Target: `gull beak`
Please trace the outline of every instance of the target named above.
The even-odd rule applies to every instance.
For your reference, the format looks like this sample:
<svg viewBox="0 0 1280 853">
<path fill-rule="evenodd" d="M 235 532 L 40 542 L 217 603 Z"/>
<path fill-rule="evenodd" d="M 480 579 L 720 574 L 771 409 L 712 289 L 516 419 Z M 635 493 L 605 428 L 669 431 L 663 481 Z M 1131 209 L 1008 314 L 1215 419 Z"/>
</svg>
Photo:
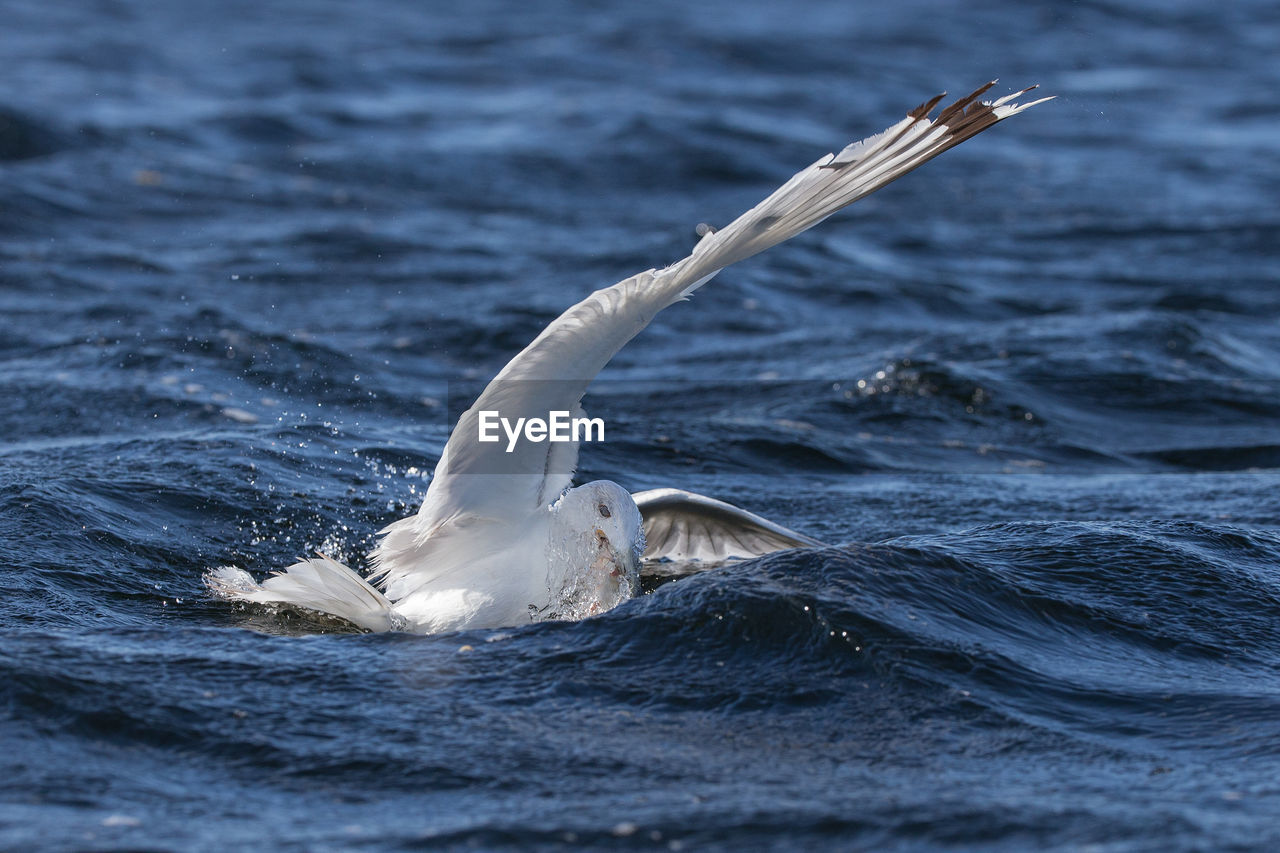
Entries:
<svg viewBox="0 0 1280 853">
<path fill-rule="evenodd" d="M 597 541 L 597 555 L 592 568 L 599 571 L 625 591 L 625 597 L 631 597 L 640 593 L 639 574 L 639 565 L 635 555 L 629 549 L 624 555 L 615 547 L 603 530 L 597 527 L 594 531 Z"/>
</svg>

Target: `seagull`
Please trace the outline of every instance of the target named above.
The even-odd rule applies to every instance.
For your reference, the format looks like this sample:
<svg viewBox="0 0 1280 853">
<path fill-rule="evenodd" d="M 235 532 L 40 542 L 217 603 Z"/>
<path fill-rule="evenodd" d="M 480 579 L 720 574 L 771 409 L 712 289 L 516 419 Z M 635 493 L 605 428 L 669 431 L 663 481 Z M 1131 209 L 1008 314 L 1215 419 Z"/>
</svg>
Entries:
<svg viewBox="0 0 1280 853">
<path fill-rule="evenodd" d="M 693 561 L 710 564 L 822 543 L 722 501 L 669 487 L 632 494 L 613 481 L 602 480 L 571 487 L 580 448 L 576 433 L 567 441 L 481 441 L 482 417 L 498 413 L 512 423 L 558 412 L 584 417 L 581 400 L 591 382 L 613 356 L 663 309 L 687 299 L 724 268 L 789 239 L 992 125 L 1052 98 L 1016 102 L 1035 86 L 990 101 L 980 100 L 995 80 L 930 116 L 946 93 L 922 104 L 886 130 L 816 160 L 751 209 L 720 230 L 705 228 L 690 255 L 664 268 L 647 270 L 594 293 L 564 312 L 506 364 L 459 419 L 443 451 L 418 513 L 387 526 L 369 559 L 374 571 L 366 578 L 324 554 L 300 561 L 258 583 L 243 569 L 225 566 L 206 573 L 205 584 L 226 599 L 303 608 L 336 617 L 368 631 L 403 631 L 427 634 L 463 629 L 507 627 L 550 619 L 579 619 L 602 613 L 640 593 L 640 565 L 664 561 Z"/>
</svg>

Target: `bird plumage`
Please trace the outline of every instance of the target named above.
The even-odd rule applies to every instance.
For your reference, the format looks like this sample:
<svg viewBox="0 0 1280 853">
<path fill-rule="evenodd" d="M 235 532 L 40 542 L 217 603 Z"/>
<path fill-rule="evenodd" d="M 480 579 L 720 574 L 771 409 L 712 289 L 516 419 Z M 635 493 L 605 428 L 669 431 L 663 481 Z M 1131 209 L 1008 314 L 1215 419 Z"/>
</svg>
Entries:
<svg viewBox="0 0 1280 853">
<path fill-rule="evenodd" d="M 211 576 L 210 587 L 230 598 L 291 604 L 336 615 L 374 631 L 404 627 L 422 632 L 515 624 L 551 611 L 565 570 L 548 564 L 548 540 L 564 523 L 556 517 L 577 465 L 577 442 L 520 442 L 509 454 L 503 445 L 478 441 L 479 412 L 497 410 L 508 418 L 543 417 L 553 410 L 581 414 L 581 399 L 591 381 L 616 353 L 663 309 L 688 297 L 722 269 L 788 239 L 996 123 L 1044 101 L 1015 102 L 1028 88 L 989 102 L 980 99 L 994 81 L 929 117 L 943 95 L 917 107 L 888 129 L 817 160 L 724 228 L 706 232 L 688 257 L 662 269 L 649 269 L 595 292 L 561 314 L 503 368 L 460 419 L 447 442 L 419 513 L 388 526 L 372 556 L 374 586 L 327 557 L 303 561 L 257 585 L 240 570 L 223 569 Z M 726 547 L 690 541 L 689 530 L 724 536 L 734 522 L 742 526 L 743 542 L 791 544 L 800 536 L 756 517 L 742 518 L 694 500 L 682 527 L 668 504 L 664 524 L 676 524 L 686 549 L 721 555 Z M 631 529 L 580 509 L 574 518 L 596 531 L 594 560 L 625 562 L 639 535 L 640 511 L 617 484 L 601 482 L 578 487 L 597 487 L 634 522 Z"/>
</svg>

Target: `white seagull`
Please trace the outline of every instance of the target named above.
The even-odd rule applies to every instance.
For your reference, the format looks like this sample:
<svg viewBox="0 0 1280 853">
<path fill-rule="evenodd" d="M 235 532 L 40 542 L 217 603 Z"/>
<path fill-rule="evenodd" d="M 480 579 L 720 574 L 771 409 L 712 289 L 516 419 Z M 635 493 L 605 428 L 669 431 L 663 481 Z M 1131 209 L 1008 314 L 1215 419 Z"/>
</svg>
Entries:
<svg viewBox="0 0 1280 853">
<path fill-rule="evenodd" d="M 324 554 L 301 561 L 259 583 L 241 569 L 224 566 L 205 575 L 210 589 L 232 600 L 289 605 L 338 617 L 367 630 L 428 632 L 509 626 L 551 618 L 576 619 L 602 612 L 639 593 L 641 559 L 716 561 L 823 544 L 725 503 L 672 488 L 631 494 L 613 481 L 595 481 L 570 489 L 578 454 L 578 442 L 519 442 L 507 453 L 507 442 L 478 442 L 479 412 L 497 412 L 511 422 L 566 411 L 582 417 L 581 398 L 600 369 L 663 309 L 690 296 L 720 270 L 790 238 L 999 121 L 1049 99 L 1014 102 L 1033 87 L 990 101 L 979 100 L 995 80 L 929 117 L 944 95 L 935 97 L 886 130 L 816 161 L 724 228 L 704 234 L 689 256 L 661 270 L 650 269 L 596 292 L 563 313 L 497 374 L 451 432 L 418 514 L 387 526 L 370 560 L 375 569 L 367 580 Z"/>
</svg>

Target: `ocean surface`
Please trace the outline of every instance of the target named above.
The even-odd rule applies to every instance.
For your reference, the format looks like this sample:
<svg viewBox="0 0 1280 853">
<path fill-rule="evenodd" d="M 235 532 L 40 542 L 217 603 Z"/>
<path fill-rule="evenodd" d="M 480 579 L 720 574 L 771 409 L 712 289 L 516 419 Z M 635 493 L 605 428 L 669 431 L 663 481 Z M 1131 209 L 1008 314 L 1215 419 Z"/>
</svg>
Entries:
<svg viewBox="0 0 1280 853">
<path fill-rule="evenodd" d="M 0 80 L 0 848 L 7 850 L 512 850 L 596 847 L 642 850 L 1265 850 L 1280 847 L 1280 24 L 1272 2 L 774 3 L 752 0 L 631 3 L 1 1 Z M 319 549 L 362 567 L 379 528 L 416 510 L 449 432 L 450 389 L 487 380 L 559 312 L 594 289 L 685 255 L 701 221 L 721 226 L 820 155 L 885 127 L 943 88 L 957 96 L 998 75 L 999 95 L 1035 82 L 1057 99 L 999 125 L 795 240 L 734 268 L 658 320 L 613 361 L 585 406 L 607 420 L 606 443 L 584 448 L 579 480 L 610 478 L 633 490 L 672 485 L 721 498 L 830 543 L 677 578 L 597 619 L 435 636 L 361 635 L 315 618 L 241 608 L 208 596 L 202 573 L 228 563 L 262 574 Z"/>
</svg>

